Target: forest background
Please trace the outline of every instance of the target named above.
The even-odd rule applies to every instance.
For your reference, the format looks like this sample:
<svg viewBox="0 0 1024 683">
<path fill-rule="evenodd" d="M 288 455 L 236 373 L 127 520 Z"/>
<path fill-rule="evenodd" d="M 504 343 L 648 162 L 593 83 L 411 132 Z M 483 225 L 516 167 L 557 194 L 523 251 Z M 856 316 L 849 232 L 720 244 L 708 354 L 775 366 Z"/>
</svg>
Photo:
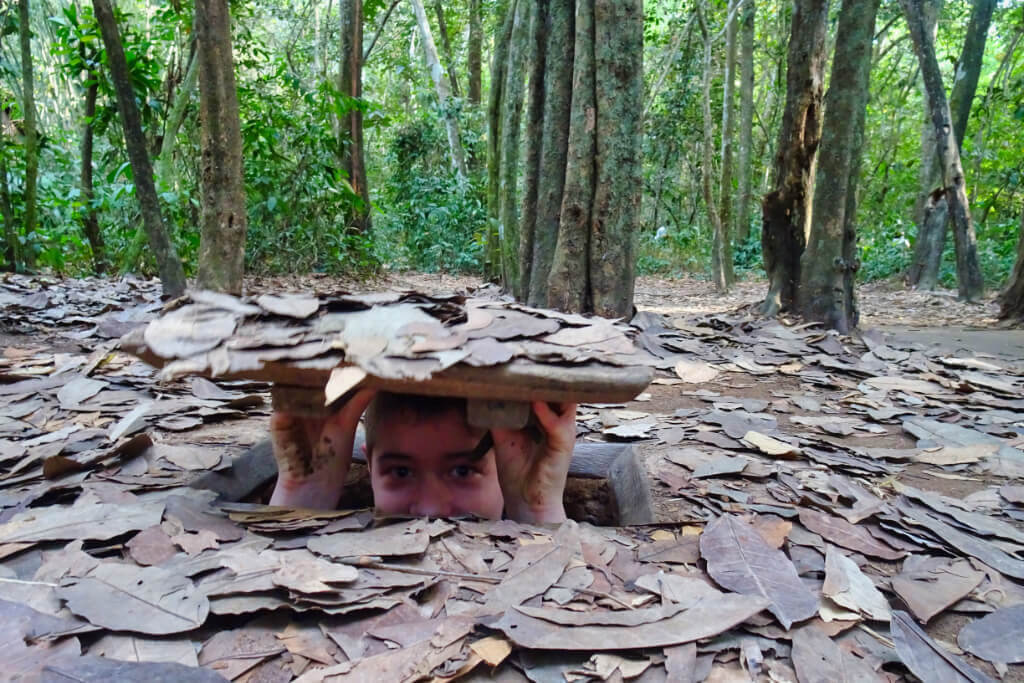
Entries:
<svg viewBox="0 0 1024 683">
<path fill-rule="evenodd" d="M 231 36 L 241 132 L 246 217 L 245 266 L 247 273 L 369 272 L 384 268 L 483 272 L 489 236 L 502 218 L 489 199 L 488 112 L 497 69 L 529 61 L 499 39 L 518 3 L 484 0 L 421 3 L 367 0 L 361 8 L 363 66 L 359 97 L 339 90 L 344 41 L 351 36 L 351 2 L 344 0 L 256 0 L 231 3 Z M 648 0 L 643 7 L 643 94 L 628 104 L 642 121 L 642 199 L 635 227 L 637 272 L 711 275 L 714 222 L 725 223 L 737 273 L 763 273 L 760 198 L 774 188 L 773 165 L 786 98 L 787 59 L 794 2 L 660 1 Z M 8 227 L 25 223 L 27 161 L 20 9 L 27 9 L 38 134 L 37 224 L 33 234 L 4 231 L 4 253 L 15 239 L 29 264 L 76 276 L 99 270 L 156 272 L 152 250 L 143 249 L 140 212 L 103 42 L 90 2 L 6 1 L 0 10 L 0 97 L 3 101 L 2 202 Z M 984 282 L 989 289 L 1005 284 L 1014 266 L 1023 208 L 1024 6 L 1018 2 L 922 0 L 935 20 L 936 54 L 947 90 L 959 79 L 971 40 L 979 38 L 972 14 L 984 4 L 992 9 L 962 148 L 962 160 Z M 923 199 L 934 189 L 922 165 L 923 132 L 931 129 L 917 56 L 901 3 L 885 1 L 879 7 L 870 59 L 871 78 L 858 190 L 857 226 L 860 281 L 903 276 L 911 263 Z M 201 131 L 192 3 L 121 0 L 114 10 L 155 176 L 162 215 L 187 275 L 195 274 L 200 258 Z M 339 121 L 357 111 L 362 115 L 366 196 L 343 163 L 351 140 L 339 132 Z M 82 132 L 88 122 L 94 134 L 92 194 L 82 192 Z M 423 21 L 430 26 L 449 94 L 442 94 L 423 48 Z M 957 279 L 952 238 L 946 240 L 938 282 L 954 287 Z M 838 39 L 840 2 L 833 2 L 828 14 L 825 53 L 830 61 Z M 512 196 L 521 193 L 525 152 L 514 165 Z M 454 159 L 451 126 L 457 128 L 465 160 Z M 528 126 L 524 85 L 518 127 Z M 353 226 L 352 215 L 364 213 L 369 199 L 369 221 Z M 86 100 L 95 87 L 95 109 L 90 115 Z M 529 147 L 531 139 L 520 132 L 518 146 Z M 522 0 L 516 21 L 528 19 Z"/>
</svg>

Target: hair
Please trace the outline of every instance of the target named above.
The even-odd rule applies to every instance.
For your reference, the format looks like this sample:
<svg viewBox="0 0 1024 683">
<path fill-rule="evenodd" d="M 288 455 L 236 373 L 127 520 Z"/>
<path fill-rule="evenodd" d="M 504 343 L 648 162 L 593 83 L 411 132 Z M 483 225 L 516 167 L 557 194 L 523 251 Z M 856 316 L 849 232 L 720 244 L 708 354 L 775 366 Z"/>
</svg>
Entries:
<svg viewBox="0 0 1024 683">
<path fill-rule="evenodd" d="M 395 393 L 387 391 L 379 391 L 371 401 L 365 413 L 364 424 L 368 452 L 372 449 L 379 426 L 402 414 L 410 415 L 417 420 L 436 418 L 455 410 L 464 420 L 466 413 L 466 399 L 458 397 Z"/>
</svg>

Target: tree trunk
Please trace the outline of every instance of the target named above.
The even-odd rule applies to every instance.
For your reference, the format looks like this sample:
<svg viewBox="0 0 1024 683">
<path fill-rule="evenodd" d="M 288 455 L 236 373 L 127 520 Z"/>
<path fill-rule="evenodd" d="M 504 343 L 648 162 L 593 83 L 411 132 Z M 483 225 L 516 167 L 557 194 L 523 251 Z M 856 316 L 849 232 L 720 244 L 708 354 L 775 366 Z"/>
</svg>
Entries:
<svg viewBox="0 0 1024 683">
<path fill-rule="evenodd" d="M 468 68 L 469 75 L 468 92 L 468 100 L 470 104 L 478 106 L 481 101 L 481 95 L 482 35 L 480 0 L 469 0 Z"/>
<path fill-rule="evenodd" d="M 84 231 L 92 252 L 93 269 L 98 274 L 103 274 L 107 269 L 105 247 L 95 207 L 93 203 L 94 198 L 93 185 L 93 129 L 92 120 L 95 115 L 98 90 L 97 74 L 89 71 L 87 75 L 88 82 L 86 86 L 82 126 L 80 184 L 81 197 L 83 206 L 81 216 Z"/>
<path fill-rule="evenodd" d="M 762 248 L 765 268 L 769 281 L 769 290 L 760 310 L 769 317 L 796 307 L 800 272 L 800 260 L 806 244 L 811 200 L 808 194 L 812 186 L 815 158 L 821 134 L 821 112 L 825 54 L 824 48 L 829 0 L 797 0 L 793 11 L 787 59 L 787 94 L 776 149 L 774 167 L 775 176 L 774 187 L 762 200 Z"/>
<path fill-rule="evenodd" d="M 451 91 L 454 97 L 461 97 L 461 93 L 458 83 L 451 43 L 444 12 L 444 7 L 441 0 L 435 0 L 434 4 L 434 8 L 438 23 L 438 27 L 442 42 L 442 47 L 444 51 Z"/>
<path fill-rule="evenodd" d="M 595 132 L 597 109 L 595 86 L 595 17 L 593 0 L 576 0 L 572 89 L 565 178 L 559 221 L 559 230 L 548 280 L 548 306 L 565 311 L 587 311 L 591 306 L 588 260 L 591 249 L 590 236 L 591 211 L 594 200 L 596 147 Z"/>
<path fill-rule="evenodd" d="M 518 300 L 526 301 L 529 297 L 535 245 L 535 231 L 537 216 L 541 151 L 543 146 L 543 137 L 546 56 L 549 4 L 548 0 L 537 0 L 534 4 L 529 41 L 530 64 L 529 75 L 529 105 L 527 109 L 526 138 L 537 143 L 527 145 L 523 179 L 523 195 L 519 218 L 518 263 L 519 282 L 515 293 Z"/>
<path fill-rule="evenodd" d="M 825 116 L 816 173 L 811 230 L 801 261 L 800 306 L 805 319 L 823 322 L 828 327 L 846 335 L 858 322 L 854 285 L 855 273 L 859 266 L 855 250 L 856 241 L 855 218 L 857 202 L 856 195 L 863 144 L 864 123 L 868 98 L 872 50 L 876 14 L 880 0 L 843 0 L 837 32 L 843 39 L 836 42 L 829 90 L 825 98 Z"/>
<path fill-rule="evenodd" d="M 1017 258 L 1015 267 L 1006 287 L 1001 293 L 999 298 L 1000 306 L 999 318 L 1005 320 L 1011 320 L 1024 323 L 1024 208 L 1022 208 L 1017 249 Z"/>
<path fill-rule="evenodd" d="M 450 102 L 451 91 L 439 59 L 437 50 L 423 5 L 422 0 L 410 0 L 414 10 L 421 39 L 426 65 L 435 87 L 441 112 L 444 117 L 453 167 L 460 179 L 465 180 L 468 176 L 463 148 L 461 142 L 457 116 Z"/>
<path fill-rule="evenodd" d="M 23 123 L 25 155 L 24 204 L 24 248 L 22 255 L 26 267 L 30 269 L 35 268 L 36 256 L 36 240 L 35 236 L 37 205 L 38 153 L 38 141 L 34 92 L 33 61 L 31 51 L 31 36 L 29 0 L 19 0 L 19 32 L 21 56 L 23 100 Z"/>
<path fill-rule="evenodd" d="M 988 31 L 997 0 L 974 0 L 971 16 L 960 57 L 957 64 L 950 100 L 954 134 L 957 145 L 961 150 L 980 74 Z"/>
<path fill-rule="evenodd" d="M 739 160 L 739 185 L 736 224 L 736 241 L 742 244 L 749 238 L 750 228 L 752 191 L 751 190 L 752 166 L 754 93 L 754 56 L 755 0 L 745 0 L 741 17 L 741 58 Z"/>
<path fill-rule="evenodd" d="M 501 128 L 501 154 L 499 184 L 499 220 L 501 281 L 504 288 L 513 293 L 517 292 L 519 287 L 518 255 L 519 251 L 519 200 L 521 119 L 525 93 L 525 73 L 529 48 L 530 18 L 536 3 L 517 2 L 509 44 L 502 99 Z"/>
<path fill-rule="evenodd" d="M 501 145 L 502 127 L 502 116 L 505 94 L 504 89 L 512 30 L 516 13 L 517 4 L 516 0 L 512 0 L 496 40 L 491 65 L 491 82 L 488 107 L 488 149 L 487 153 L 488 175 L 488 185 L 487 198 L 489 218 L 484 260 L 484 278 L 491 282 L 499 282 L 501 277 L 501 237 L 500 224 L 502 149 Z"/>
<path fill-rule="evenodd" d="M 231 42 L 231 23 L 227 0 L 195 0 L 195 23 L 198 48 L 202 162 L 201 169 L 201 236 L 197 284 L 203 288 L 240 295 L 243 286 L 245 243 L 247 227 L 242 157 L 242 141 Z"/>
<path fill-rule="evenodd" d="M 738 45 L 736 38 L 738 19 L 737 9 L 743 0 L 734 0 L 727 6 L 726 45 L 726 59 L 723 77 L 723 89 L 721 163 L 720 201 L 719 207 L 722 241 L 722 252 L 721 261 L 726 288 L 731 287 L 734 281 L 732 252 L 733 218 L 733 141 L 735 136 L 734 87 Z"/>
<path fill-rule="evenodd" d="M 372 36 L 369 44 L 365 49 L 362 55 L 362 63 L 365 64 L 384 29 L 390 16 L 400 0 L 392 0 L 387 9 L 379 25 Z"/>
<path fill-rule="evenodd" d="M 370 206 L 365 160 L 362 109 L 352 106 L 339 123 L 339 149 L 343 150 L 342 163 L 353 191 L 360 199 L 360 203 L 350 210 L 347 222 L 349 228 L 358 233 L 366 233 L 371 227 Z M 341 21 L 340 32 L 340 63 L 338 91 L 349 98 L 362 98 L 363 0 L 340 0 L 339 7 Z"/>
<path fill-rule="evenodd" d="M 712 59 L 712 48 L 713 38 L 704 14 L 704 6 L 698 6 L 697 11 L 704 44 L 702 92 L 703 152 L 701 171 L 702 192 L 712 232 L 712 247 L 711 251 L 712 271 L 712 278 L 718 292 L 727 292 L 731 284 L 729 280 L 726 258 L 726 248 L 727 238 L 714 195 L 712 177 L 714 173 L 713 156 L 713 126 L 710 102 L 713 64 Z"/>
<path fill-rule="evenodd" d="M 121 43 L 113 11 L 109 0 L 93 0 L 94 13 L 100 28 L 115 91 L 127 150 L 132 169 L 136 195 L 139 201 L 144 226 L 157 265 L 165 296 L 174 297 L 181 295 L 185 291 L 186 281 L 181 262 L 169 237 L 163 221 L 153 178 L 153 173 L 127 64 Z"/>
<path fill-rule="evenodd" d="M 908 269 L 907 278 L 909 282 L 915 284 L 918 289 L 930 291 L 936 289 L 941 263 L 941 258 L 944 246 L 949 218 L 948 204 L 944 190 L 940 188 L 932 193 L 925 208 L 923 220 L 915 246 L 914 259 Z"/>
<path fill-rule="evenodd" d="M 20 242 L 14 218 L 10 195 L 10 190 L 8 178 L 7 149 L 7 134 L 4 126 L 0 126 L 0 211 L 4 224 L 6 268 L 12 272 L 16 272 L 20 269 L 21 258 Z"/>
<path fill-rule="evenodd" d="M 592 312 L 600 316 L 631 318 L 634 312 L 633 299 L 635 279 L 635 243 L 640 221 L 640 206 L 643 185 L 642 166 L 643 121 L 639 105 L 643 100 L 643 0 L 595 0 L 595 75 L 597 109 L 596 186 L 592 215 L 589 263 Z"/>
<path fill-rule="evenodd" d="M 530 261 L 530 274 L 526 299 L 530 305 L 548 306 L 548 283 L 560 228 L 560 221 L 565 183 L 573 89 L 574 39 L 575 29 L 574 8 L 570 3 L 555 2 L 550 4 L 548 12 L 543 101 L 543 127 L 538 137 L 527 137 L 538 142 L 541 149 L 538 171 L 538 195 L 532 245 L 524 256 Z"/>
<path fill-rule="evenodd" d="M 942 171 L 942 184 L 945 190 L 954 229 L 959 293 L 961 298 L 968 301 L 977 301 L 983 295 L 983 283 L 977 253 L 976 237 L 969 210 L 962 167 L 958 148 L 953 133 L 950 110 L 947 102 L 940 69 L 936 58 L 932 36 L 926 29 L 922 7 L 922 0 L 901 0 L 918 57 L 926 91 L 929 117 L 935 130 L 938 157 Z"/>
<path fill-rule="evenodd" d="M 168 191 L 175 190 L 177 186 L 173 162 L 173 154 L 178 132 L 183 122 L 187 108 L 198 79 L 198 59 L 193 48 L 191 58 L 185 75 L 174 97 L 174 101 L 166 121 L 159 156 L 156 162 L 155 175 L 160 187 Z M 123 270 L 129 271 L 135 268 L 141 257 L 146 243 L 146 234 L 144 230 L 138 230 L 122 263 Z M 194 46 L 194 39 L 189 41 L 189 46 Z"/>
</svg>

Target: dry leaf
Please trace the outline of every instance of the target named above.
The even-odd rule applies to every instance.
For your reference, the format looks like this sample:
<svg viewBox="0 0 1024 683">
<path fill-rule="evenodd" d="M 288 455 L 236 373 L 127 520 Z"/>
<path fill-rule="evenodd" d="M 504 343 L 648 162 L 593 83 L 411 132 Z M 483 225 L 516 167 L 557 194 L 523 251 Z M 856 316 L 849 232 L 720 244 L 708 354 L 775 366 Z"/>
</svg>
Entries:
<svg viewBox="0 0 1024 683">
<path fill-rule="evenodd" d="M 795 457 L 801 454 L 800 448 L 769 436 L 755 431 L 747 431 L 743 438 L 744 441 L 766 455 L 777 457 L 787 458 Z"/>
<path fill-rule="evenodd" d="M 841 553 L 834 546 L 829 546 L 826 555 L 826 576 L 822 590 L 823 594 L 842 607 L 858 612 L 869 619 L 889 622 L 890 612 L 887 600 L 855 563 Z"/>
<path fill-rule="evenodd" d="M 957 641 L 961 648 L 980 658 L 993 662 L 1004 664 L 1024 662 L 1024 605 L 1016 605 L 1009 607 L 1005 607 L 972 622 L 963 627 L 958 634 Z"/>
<path fill-rule="evenodd" d="M 719 375 L 719 370 L 704 362 L 698 361 L 694 362 L 681 360 L 675 364 L 675 371 L 678 377 L 687 383 L 697 384 L 709 382 L 715 379 Z"/>
</svg>

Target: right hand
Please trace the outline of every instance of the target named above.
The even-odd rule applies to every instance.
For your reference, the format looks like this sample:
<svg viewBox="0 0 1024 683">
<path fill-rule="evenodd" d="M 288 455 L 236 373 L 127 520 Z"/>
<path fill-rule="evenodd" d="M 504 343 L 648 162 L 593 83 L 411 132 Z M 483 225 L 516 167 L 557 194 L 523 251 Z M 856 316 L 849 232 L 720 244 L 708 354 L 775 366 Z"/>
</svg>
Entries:
<svg viewBox="0 0 1024 683">
<path fill-rule="evenodd" d="M 283 412 L 275 412 L 271 417 L 270 428 L 273 453 L 278 469 L 278 478 L 270 501 L 271 505 L 325 509 L 334 509 L 339 501 L 351 461 L 355 435 L 359 420 L 375 394 L 374 390 L 364 389 L 355 393 L 338 411 L 327 417 L 306 418 Z"/>
</svg>

